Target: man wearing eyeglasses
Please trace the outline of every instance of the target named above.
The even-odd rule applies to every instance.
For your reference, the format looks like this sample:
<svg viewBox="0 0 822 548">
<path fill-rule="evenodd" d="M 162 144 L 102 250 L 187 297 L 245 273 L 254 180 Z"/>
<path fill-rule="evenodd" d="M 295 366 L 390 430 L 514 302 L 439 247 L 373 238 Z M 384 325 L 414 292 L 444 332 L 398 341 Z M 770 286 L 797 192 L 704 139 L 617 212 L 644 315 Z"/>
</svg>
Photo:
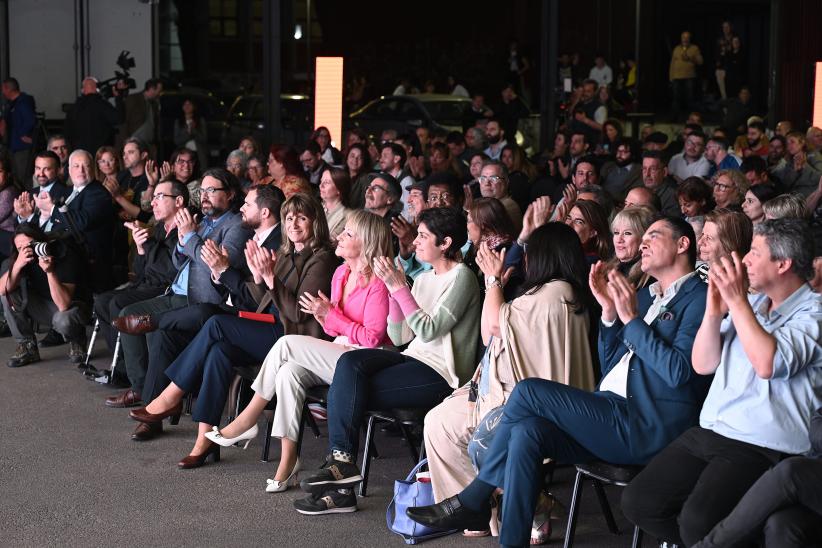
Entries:
<svg viewBox="0 0 822 548">
<path fill-rule="evenodd" d="M 125 228 L 131 231 L 137 252 L 133 267 L 135 279 L 122 288 L 98 294 L 94 298 L 94 310 L 100 322 L 100 329 L 111 351 L 114 351 L 117 331 L 110 325 L 113 319 L 118 317 L 122 309 L 129 305 L 162 295 L 177 274 L 177 270 L 172 261 L 172 255 L 178 239 L 175 218 L 177 213 L 188 206 L 189 196 L 186 186 L 178 181 L 165 181 L 158 184 L 151 200 L 153 215 L 157 222 L 152 231 L 140 221 L 131 221 L 124 223 Z M 135 403 L 135 392 L 130 389 L 124 393 L 106 399 L 106 405 L 110 407 L 129 407 Z M 127 378 L 122 355 L 120 355 L 114 371 L 118 376 L 113 382 L 118 385 L 126 382 Z"/>
<path fill-rule="evenodd" d="M 517 204 L 511 197 L 508 190 L 508 174 L 507 169 L 501 162 L 493 161 L 484 166 L 478 179 L 481 195 L 486 198 L 495 198 L 500 201 L 505 208 L 514 225 L 515 229 L 517 233 L 522 229 L 522 212 L 520 208 Z"/>
<path fill-rule="evenodd" d="M 209 240 L 219 248 L 225 247 L 231 267 L 241 268 L 244 261 L 243 250 L 246 242 L 251 236 L 251 231 L 243 227 L 239 209 L 241 192 L 237 178 L 224 169 L 216 168 L 207 171 L 203 177 L 201 189 L 201 207 L 204 217 L 200 223 L 185 207 L 176 212 L 174 219 L 178 240 L 172 254 L 172 261 L 177 270 L 172 283 L 163 295 L 127 306 L 121 310 L 120 315 L 114 322 L 116 327 L 121 333 L 121 343 L 132 390 L 138 394 L 142 393 L 149 361 L 145 334 L 151 330 L 151 316 L 193 304 L 206 303 L 220 304 L 225 300 L 225 287 L 213 284 L 211 270 L 201 253 Z M 158 431 L 155 425 L 150 428 L 138 429 L 132 437 L 136 440 L 151 439 Z"/>
<path fill-rule="evenodd" d="M 661 208 L 660 212 L 665 215 L 677 216 L 681 216 L 676 190 L 676 184 L 668 175 L 667 165 L 661 153 L 657 151 L 648 151 L 643 154 L 642 167 L 642 176 L 644 186 L 650 190 L 654 191 L 659 198 L 661 204 Z"/>
<path fill-rule="evenodd" d="M 705 133 L 694 131 L 685 138 L 683 151 L 673 156 L 669 162 L 669 172 L 677 182 L 683 181 L 689 177 L 694 176 L 706 178 L 711 168 L 711 162 L 702 154 L 705 150 Z"/>
</svg>

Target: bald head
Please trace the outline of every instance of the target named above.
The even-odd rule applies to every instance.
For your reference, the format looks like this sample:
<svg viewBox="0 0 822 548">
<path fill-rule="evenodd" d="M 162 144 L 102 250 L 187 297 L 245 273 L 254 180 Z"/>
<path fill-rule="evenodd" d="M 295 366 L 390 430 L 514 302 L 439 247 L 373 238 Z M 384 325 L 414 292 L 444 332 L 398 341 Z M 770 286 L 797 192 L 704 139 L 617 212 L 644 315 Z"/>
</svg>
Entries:
<svg viewBox="0 0 822 548">
<path fill-rule="evenodd" d="M 81 90 L 83 95 L 88 95 L 93 94 L 98 92 L 97 83 L 97 79 L 93 77 L 86 77 L 82 82 L 82 88 Z"/>
</svg>

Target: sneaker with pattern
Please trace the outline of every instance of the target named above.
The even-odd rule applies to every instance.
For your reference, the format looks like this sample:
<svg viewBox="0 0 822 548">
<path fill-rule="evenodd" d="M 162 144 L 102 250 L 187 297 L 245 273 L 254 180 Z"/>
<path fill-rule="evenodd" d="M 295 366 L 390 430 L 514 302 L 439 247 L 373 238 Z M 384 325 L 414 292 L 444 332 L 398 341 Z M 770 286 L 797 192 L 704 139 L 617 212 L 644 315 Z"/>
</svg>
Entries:
<svg viewBox="0 0 822 548">
<path fill-rule="evenodd" d="M 347 462 L 330 457 L 327 457 L 326 461 L 322 468 L 315 474 L 302 480 L 299 486 L 305 491 L 316 495 L 321 494 L 330 489 L 334 489 L 351 488 L 363 480 L 359 469 L 353 462 Z"/>
<path fill-rule="evenodd" d="M 357 511 L 357 499 L 352 489 L 331 489 L 316 495 L 311 495 L 302 499 L 295 500 L 293 504 L 295 509 L 300 513 L 306 515 L 320 515 L 338 513 L 348 513 Z"/>
</svg>

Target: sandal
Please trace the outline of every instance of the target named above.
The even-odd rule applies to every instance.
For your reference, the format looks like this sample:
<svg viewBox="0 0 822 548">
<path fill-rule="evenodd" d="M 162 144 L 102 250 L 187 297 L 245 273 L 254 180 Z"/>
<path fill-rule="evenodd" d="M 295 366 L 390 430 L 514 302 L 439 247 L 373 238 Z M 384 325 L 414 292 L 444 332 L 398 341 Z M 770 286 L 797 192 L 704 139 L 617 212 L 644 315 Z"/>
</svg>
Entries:
<svg viewBox="0 0 822 548">
<path fill-rule="evenodd" d="M 546 544 L 549 540 L 552 532 L 551 517 L 552 512 L 559 504 L 550 493 L 540 492 L 535 511 L 530 538 L 530 545 L 541 545 Z"/>
</svg>

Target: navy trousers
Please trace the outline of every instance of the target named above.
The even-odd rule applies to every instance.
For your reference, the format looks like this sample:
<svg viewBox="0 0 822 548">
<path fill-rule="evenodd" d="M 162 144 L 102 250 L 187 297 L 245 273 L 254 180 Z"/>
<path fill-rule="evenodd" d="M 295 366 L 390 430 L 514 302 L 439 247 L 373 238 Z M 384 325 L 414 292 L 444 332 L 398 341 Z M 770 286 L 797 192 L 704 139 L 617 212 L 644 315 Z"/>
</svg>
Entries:
<svg viewBox="0 0 822 548">
<path fill-rule="evenodd" d="M 432 408 L 439 404 L 452 390 L 444 378 L 425 363 L 398 352 L 378 349 L 363 349 L 346 352 L 338 361 L 328 396 L 328 422 L 330 449 L 342 451 L 357 456 L 360 429 L 366 410 L 385 410 L 395 408 Z"/>
<path fill-rule="evenodd" d="M 192 420 L 212 425 L 219 425 L 234 373 L 233 367 L 262 362 L 278 337 L 282 335 L 282 324 L 270 324 L 244 319 L 230 315 L 217 315 L 209 319 L 186 348 L 165 371 L 165 375 L 179 387 L 187 392 L 200 391 L 192 412 Z"/>
<path fill-rule="evenodd" d="M 500 545 L 528 546 L 535 505 L 542 482 L 542 461 L 548 457 L 563 463 L 578 463 L 599 460 L 623 464 L 640 463 L 631 453 L 628 442 L 627 404 L 625 399 L 610 392 L 588 392 L 555 382 L 532 378 L 518 382 L 504 408 L 504 412 L 477 479 L 489 485 L 504 488 Z"/>
</svg>

